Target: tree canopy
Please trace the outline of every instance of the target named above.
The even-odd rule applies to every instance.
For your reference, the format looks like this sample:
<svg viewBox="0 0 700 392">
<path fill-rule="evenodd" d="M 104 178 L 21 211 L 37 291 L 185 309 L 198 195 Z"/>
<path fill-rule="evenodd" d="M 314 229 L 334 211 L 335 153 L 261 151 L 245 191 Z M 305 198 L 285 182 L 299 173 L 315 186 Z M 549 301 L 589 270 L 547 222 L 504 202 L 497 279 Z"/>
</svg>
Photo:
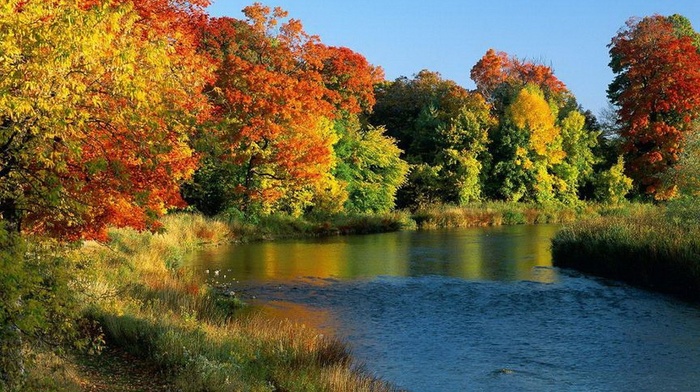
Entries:
<svg viewBox="0 0 700 392">
<path fill-rule="evenodd" d="M 627 170 L 643 192 L 662 198 L 671 197 L 672 189 L 662 189 L 662 177 L 664 172 L 677 163 L 687 133 L 695 131 L 692 125 L 700 112 L 700 53 L 697 46 L 698 38 L 687 19 L 678 15 L 667 17 L 656 15 L 650 17 L 630 19 L 625 26 L 612 40 L 609 46 L 611 59 L 610 66 L 616 75 L 608 89 L 608 96 L 617 109 L 624 152 L 627 156 Z"/>
</svg>

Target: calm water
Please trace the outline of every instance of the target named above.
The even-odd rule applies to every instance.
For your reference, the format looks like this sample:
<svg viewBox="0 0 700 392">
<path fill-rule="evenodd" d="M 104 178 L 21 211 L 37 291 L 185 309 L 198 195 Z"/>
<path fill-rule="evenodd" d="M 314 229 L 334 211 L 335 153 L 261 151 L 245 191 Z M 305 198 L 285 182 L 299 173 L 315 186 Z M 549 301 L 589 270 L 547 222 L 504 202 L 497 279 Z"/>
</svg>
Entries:
<svg viewBox="0 0 700 392">
<path fill-rule="evenodd" d="M 700 308 L 622 285 L 552 268 L 548 241 L 557 229 L 553 226 L 517 226 L 513 227 L 396 233 L 299 241 L 248 244 L 206 250 L 197 256 L 196 266 L 209 281 L 228 282 L 241 296 L 256 304 L 256 309 L 273 317 L 283 317 L 301 322 L 348 341 L 356 358 L 374 374 L 412 391 L 700 391 Z"/>
</svg>

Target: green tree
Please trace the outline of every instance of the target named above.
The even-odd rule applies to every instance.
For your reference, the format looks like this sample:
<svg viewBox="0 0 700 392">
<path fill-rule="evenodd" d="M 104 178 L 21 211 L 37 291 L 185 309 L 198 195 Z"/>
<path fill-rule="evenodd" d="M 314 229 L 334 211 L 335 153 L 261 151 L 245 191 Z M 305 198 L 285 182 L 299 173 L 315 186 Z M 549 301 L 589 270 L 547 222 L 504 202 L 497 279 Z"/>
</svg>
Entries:
<svg viewBox="0 0 700 392">
<path fill-rule="evenodd" d="M 571 111 L 561 122 L 561 129 L 562 149 L 566 155 L 561 163 L 554 165 L 553 170 L 556 176 L 562 180 L 557 197 L 562 201 L 569 203 L 575 202 L 579 197 L 579 190 L 586 181 L 592 181 L 593 169 L 598 160 L 594 154 L 593 150 L 598 144 L 599 132 L 592 132 L 587 129 L 584 115 L 578 111 Z"/>
<path fill-rule="evenodd" d="M 336 122 L 336 130 L 340 138 L 335 147 L 337 162 L 334 172 L 337 179 L 345 184 L 348 196 L 345 205 L 345 211 L 363 213 L 370 212 L 377 213 L 388 212 L 394 207 L 397 190 L 405 181 L 408 170 L 408 164 L 399 157 L 401 153 L 394 139 L 386 136 L 383 128 L 367 125 L 363 127 L 357 119 L 349 119 Z"/>
<path fill-rule="evenodd" d="M 395 137 L 404 153 L 404 159 L 412 165 L 408 181 L 398 192 L 398 205 L 402 207 L 415 207 L 420 204 L 437 202 L 461 204 L 480 199 L 482 195 L 483 166 L 488 160 L 486 147 L 488 131 L 494 124 L 488 103 L 478 94 L 469 92 L 452 81 L 443 79 L 438 73 L 422 70 L 412 80 L 404 77 L 379 85 L 377 89 L 377 102 L 369 121 L 375 125 L 385 125 L 389 136 Z"/>
<path fill-rule="evenodd" d="M 595 179 L 595 199 L 601 202 L 611 204 L 618 204 L 623 201 L 632 188 L 633 184 L 632 179 L 628 177 L 624 174 L 624 159 L 619 155 L 617 163 L 612 166 L 607 170 L 598 173 Z"/>
<path fill-rule="evenodd" d="M 554 166 L 563 162 L 567 154 L 562 148 L 561 128 L 556 124 L 556 116 L 541 90 L 536 85 L 528 85 L 516 93 L 515 97 L 505 110 L 499 132 L 500 138 L 496 139 L 494 148 L 498 153 L 494 154 L 494 158 L 498 158 L 494 171 L 496 181 L 500 183 L 499 196 L 507 200 L 517 201 L 521 200 L 547 202 L 554 199 L 556 190 L 561 189 L 564 185 L 562 180 L 554 175 L 553 170 Z"/>
</svg>

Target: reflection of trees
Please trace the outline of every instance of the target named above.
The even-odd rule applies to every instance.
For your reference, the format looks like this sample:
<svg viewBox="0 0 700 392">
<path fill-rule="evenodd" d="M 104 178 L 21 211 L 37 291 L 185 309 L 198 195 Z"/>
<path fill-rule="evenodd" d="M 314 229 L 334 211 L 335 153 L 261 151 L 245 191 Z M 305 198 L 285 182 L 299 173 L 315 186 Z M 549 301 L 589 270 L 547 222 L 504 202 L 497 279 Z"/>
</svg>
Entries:
<svg viewBox="0 0 700 392">
<path fill-rule="evenodd" d="M 407 276 L 438 275 L 458 277 L 471 280 L 540 280 L 551 281 L 554 276 L 533 276 L 533 268 L 538 266 L 551 267 L 549 240 L 556 230 L 553 225 L 486 228 L 478 228 L 435 231 L 395 233 L 349 237 L 336 237 L 311 241 L 266 242 L 240 245 L 220 249 L 202 258 L 201 262 L 208 268 L 232 269 L 231 275 L 241 280 L 280 281 L 309 277 L 318 278 L 349 278 L 381 276 Z"/>
<path fill-rule="evenodd" d="M 226 248 L 221 248 L 219 252 L 211 253 L 201 261 L 207 264 L 207 269 L 216 264 L 221 268 L 232 269 L 238 278 L 267 281 L 274 280 L 287 280 L 307 277 L 322 278 L 341 278 L 368 277 L 381 275 L 404 276 L 407 272 L 407 242 L 402 240 L 408 233 L 390 233 L 381 235 L 349 237 L 337 237 L 313 241 L 268 242 L 239 245 Z"/>
<path fill-rule="evenodd" d="M 258 315 L 277 320 L 288 320 L 291 322 L 308 327 L 316 331 L 329 335 L 335 335 L 338 327 L 336 318 L 332 317 L 328 310 L 298 303 L 294 303 L 285 301 L 266 301 L 260 306 L 254 306 L 251 311 L 252 315 Z"/>
</svg>

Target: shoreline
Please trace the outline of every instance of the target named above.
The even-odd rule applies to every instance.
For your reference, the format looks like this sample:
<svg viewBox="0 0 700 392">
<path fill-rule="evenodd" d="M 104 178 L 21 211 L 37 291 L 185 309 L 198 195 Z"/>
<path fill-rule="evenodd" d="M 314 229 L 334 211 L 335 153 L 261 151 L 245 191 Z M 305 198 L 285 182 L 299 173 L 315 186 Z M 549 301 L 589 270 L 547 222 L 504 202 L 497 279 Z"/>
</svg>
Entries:
<svg viewBox="0 0 700 392">
<path fill-rule="evenodd" d="M 700 301 L 700 230 L 696 223 L 685 224 L 673 222 L 664 216 L 662 211 L 652 211 L 624 217 L 602 218 L 589 220 L 570 225 L 559 231 L 552 242 L 552 251 L 553 265 L 560 268 L 571 268 L 587 274 L 620 281 L 648 290 L 671 295 L 686 301 L 696 302 Z"/>
</svg>

